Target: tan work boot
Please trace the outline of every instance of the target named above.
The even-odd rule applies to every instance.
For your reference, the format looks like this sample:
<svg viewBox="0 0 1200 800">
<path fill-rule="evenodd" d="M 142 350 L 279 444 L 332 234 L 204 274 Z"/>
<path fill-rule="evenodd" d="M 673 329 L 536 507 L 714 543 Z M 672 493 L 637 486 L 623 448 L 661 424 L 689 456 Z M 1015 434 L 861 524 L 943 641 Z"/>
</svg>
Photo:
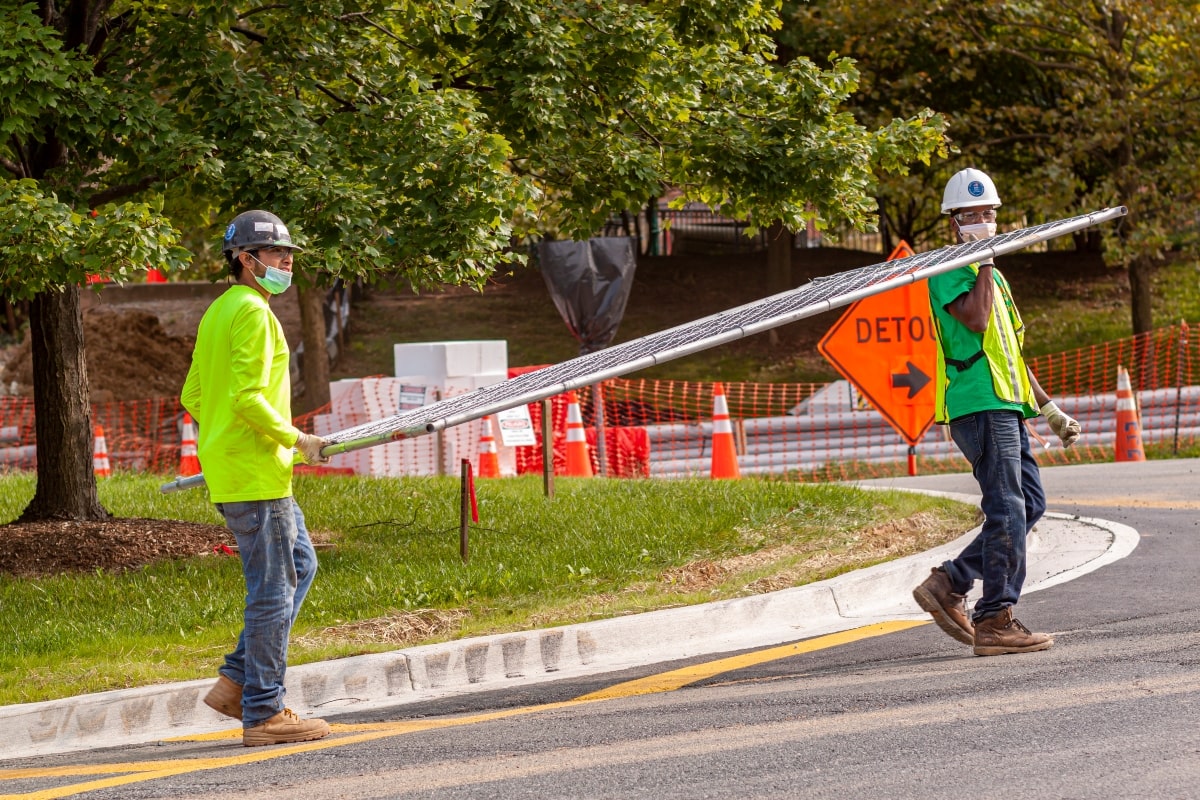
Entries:
<svg viewBox="0 0 1200 800">
<path fill-rule="evenodd" d="M 959 642 L 969 645 L 975 644 L 975 630 L 967 611 L 965 595 L 953 592 L 949 576 L 941 566 L 932 569 L 932 574 L 926 580 L 913 590 L 913 597 L 921 608 L 931 614 L 936 624 L 945 632 Z"/>
<path fill-rule="evenodd" d="M 222 674 L 214 685 L 202 700 L 205 704 L 222 714 L 236 719 L 241 720 L 243 715 L 241 703 L 243 691 L 243 687 Z"/>
<path fill-rule="evenodd" d="M 974 655 L 985 656 L 1041 651 L 1050 648 L 1053 643 L 1053 637 L 1043 633 L 1033 633 L 1012 616 L 1012 608 L 1007 608 L 999 614 L 980 621 L 975 628 Z"/>
<path fill-rule="evenodd" d="M 322 719 L 302 719 L 291 710 L 287 708 L 261 724 L 243 731 L 243 744 L 248 747 L 253 746 L 307 741 L 323 738 L 330 733 L 330 726 Z"/>
</svg>

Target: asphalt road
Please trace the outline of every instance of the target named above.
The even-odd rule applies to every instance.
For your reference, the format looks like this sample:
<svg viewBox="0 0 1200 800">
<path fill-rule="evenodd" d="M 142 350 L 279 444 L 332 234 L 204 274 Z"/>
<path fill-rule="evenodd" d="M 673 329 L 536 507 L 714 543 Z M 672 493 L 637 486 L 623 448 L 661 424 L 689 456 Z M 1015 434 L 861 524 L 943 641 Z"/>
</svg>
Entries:
<svg viewBox="0 0 1200 800">
<path fill-rule="evenodd" d="M 1200 797 L 1200 647 L 1196 588 L 1200 583 L 1200 460 L 1047 468 L 1045 480 L 1051 510 L 1121 522 L 1138 530 L 1143 539 L 1130 556 L 1079 578 L 1026 596 L 1017 614 L 1029 627 L 1054 633 L 1056 646 L 1041 653 L 979 659 L 931 625 L 900 624 L 746 653 L 727 653 L 588 678 L 340 715 L 335 737 L 303 745 L 247 749 L 219 737 L 0 762 L 0 797 L 175 798 L 659 798 L 964 798 L 1177 798 Z M 889 482 L 971 494 L 976 490 L 969 476 L 938 476 Z"/>
</svg>

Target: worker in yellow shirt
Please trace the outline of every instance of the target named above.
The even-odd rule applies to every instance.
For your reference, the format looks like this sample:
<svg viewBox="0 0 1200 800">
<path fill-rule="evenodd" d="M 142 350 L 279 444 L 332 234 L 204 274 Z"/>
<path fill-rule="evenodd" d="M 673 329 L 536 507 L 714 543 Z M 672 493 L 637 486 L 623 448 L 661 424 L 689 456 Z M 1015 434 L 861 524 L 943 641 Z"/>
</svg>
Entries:
<svg viewBox="0 0 1200 800">
<path fill-rule="evenodd" d="M 289 634 L 317 570 L 317 560 L 300 508 L 293 498 L 292 473 L 295 460 L 322 464 L 323 440 L 292 425 L 289 349 L 280 324 L 269 305 L 269 299 L 290 287 L 294 254 L 298 251 L 284 222 L 269 212 L 255 209 L 238 215 L 226 228 L 223 247 L 233 285 L 211 304 L 200 322 L 191 365 L 180 398 L 198 425 L 197 453 L 212 500 L 237 540 L 246 586 L 244 626 L 234 651 L 226 656 L 217 682 L 203 700 L 220 713 L 243 721 L 243 745 L 252 746 L 319 739 L 329 734 L 329 725 L 322 719 L 303 719 L 286 707 L 284 685 Z"/>
</svg>

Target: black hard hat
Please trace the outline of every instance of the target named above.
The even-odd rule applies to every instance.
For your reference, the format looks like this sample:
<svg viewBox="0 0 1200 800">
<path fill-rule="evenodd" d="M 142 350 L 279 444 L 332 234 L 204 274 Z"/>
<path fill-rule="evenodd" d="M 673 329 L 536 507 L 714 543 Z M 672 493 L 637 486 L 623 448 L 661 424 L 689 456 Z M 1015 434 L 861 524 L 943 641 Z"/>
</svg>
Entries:
<svg viewBox="0 0 1200 800">
<path fill-rule="evenodd" d="M 239 214 L 226 228 L 223 243 L 223 251 L 227 256 L 235 251 L 253 250 L 262 247 L 283 246 L 302 253 L 302 249 L 293 244 L 288 228 L 275 214 L 261 210 L 251 210 Z"/>
</svg>

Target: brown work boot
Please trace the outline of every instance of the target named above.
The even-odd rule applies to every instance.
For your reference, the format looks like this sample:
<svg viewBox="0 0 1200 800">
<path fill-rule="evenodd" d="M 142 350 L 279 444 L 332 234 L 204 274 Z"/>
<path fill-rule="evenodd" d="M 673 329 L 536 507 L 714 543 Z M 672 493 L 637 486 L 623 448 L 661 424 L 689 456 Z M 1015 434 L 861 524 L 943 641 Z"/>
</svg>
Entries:
<svg viewBox="0 0 1200 800">
<path fill-rule="evenodd" d="M 930 577 L 913 590 L 913 597 L 921 608 L 931 614 L 936 624 L 945 632 L 959 642 L 969 645 L 975 644 L 975 630 L 967 611 L 965 595 L 954 592 L 948 575 L 941 566 L 932 569 Z"/>
<path fill-rule="evenodd" d="M 222 674 L 214 685 L 202 700 L 205 704 L 222 714 L 236 719 L 241 720 L 243 715 L 241 703 L 243 691 L 243 687 Z"/>
<path fill-rule="evenodd" d="M 1013 617 L 1011 607 L 1005 609 L 996 616 L 979 621 L 975 629 L 974 654 L 978 656 L 986 656 L 1040 651 L 1050 648 L 1053 643 L 1053 637 L 1043 633 L 1033 633 Z"/>
<path fill-rule="evenodd" d="M 291 710 L 287 708 L 261 724 L 243 731 L 243 743 L 246 747 L 264 745 L 298 742 L 320 739 L 330 734 L 330 726 L 323 719 L 302 719 Z"/>
</svg>

